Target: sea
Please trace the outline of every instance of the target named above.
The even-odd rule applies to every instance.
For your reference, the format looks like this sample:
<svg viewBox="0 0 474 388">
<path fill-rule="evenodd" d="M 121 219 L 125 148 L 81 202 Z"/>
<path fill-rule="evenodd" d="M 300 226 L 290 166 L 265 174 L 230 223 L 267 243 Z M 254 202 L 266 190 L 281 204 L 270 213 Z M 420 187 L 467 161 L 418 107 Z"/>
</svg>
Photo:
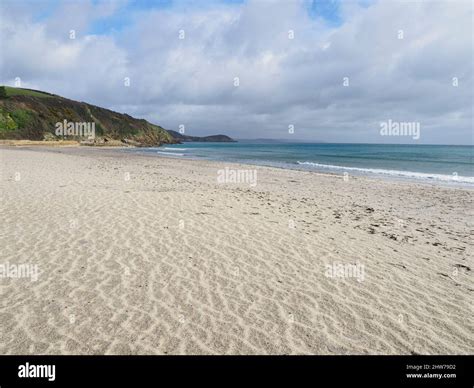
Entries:
<svg viewBox="0 0 474 388">
<path fill-rule="evenodd" d="M 206 143 L 190 142 L 153 148 L 142 148 L 131 151 L 170 157 L 243 163 L 244 164 L 269 166 L 281 168 L 330 173 L 348 176 L 365 176 L 416 181 L 447 185 L 474 186 L 474 164 L 473 160 L 474 146 L 468 145 L 409 145 L 387 144 L 340 144 L 318 143 L 292 143 L 269 141 L 240 141 L 235 143 Z"/>
</svg>

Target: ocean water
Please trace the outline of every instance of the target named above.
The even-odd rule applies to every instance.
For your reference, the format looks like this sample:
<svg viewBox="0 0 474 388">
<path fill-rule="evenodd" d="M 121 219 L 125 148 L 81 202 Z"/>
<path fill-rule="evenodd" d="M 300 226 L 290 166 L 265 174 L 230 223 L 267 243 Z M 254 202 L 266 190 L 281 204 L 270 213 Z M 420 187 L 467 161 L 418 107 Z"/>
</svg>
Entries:
<svg viewBox="0 0 474 388">
<path fill-rule="evenodd" d="M 285 143 L 258 141 L 243 141 L 235 143 L 186 143 L 155 148 L 141 149 L 137 152 L 152 153 L 171 157 L 214 160 L 271 166 L 286 168 L 341 174 L 378 176 L 395 179 L 405 179 L 466 186 L 474 186 L 474 164 L 473 160 L 474 146 L 419 145 L 337 144 L 309 143 Z"/>
</svg>

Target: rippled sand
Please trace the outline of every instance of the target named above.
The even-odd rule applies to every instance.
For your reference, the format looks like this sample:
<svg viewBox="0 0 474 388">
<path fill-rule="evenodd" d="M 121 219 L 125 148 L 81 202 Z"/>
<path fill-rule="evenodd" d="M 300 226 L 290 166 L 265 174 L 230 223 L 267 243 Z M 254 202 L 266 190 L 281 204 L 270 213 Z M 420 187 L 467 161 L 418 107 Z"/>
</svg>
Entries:
<svg viewBox="0 0 474 388">
<path fill-rule="evenodd" d="M 474 351 L 473 302 L 474 296 L 472 248 L 473 191 L 349 177 L 345 182 L 342 177 L 258 167 L 258 185 L 217 183 L 217 170 L 225 167 L 247 169 L 254 167 L 128 155 L 124 151 L 80 148 L 36 150 L 1 148 L 1 186 L 0 263 L 38 265 L 39 271 L 37 282 L 29 278 L 0 278 L 0 354 L 256 354 L 466 354 Z M 327 276 L 327 265 L 357 263 L 365 269 L 363 279 L 354 277 L 336 278 Z"/>
</svg>

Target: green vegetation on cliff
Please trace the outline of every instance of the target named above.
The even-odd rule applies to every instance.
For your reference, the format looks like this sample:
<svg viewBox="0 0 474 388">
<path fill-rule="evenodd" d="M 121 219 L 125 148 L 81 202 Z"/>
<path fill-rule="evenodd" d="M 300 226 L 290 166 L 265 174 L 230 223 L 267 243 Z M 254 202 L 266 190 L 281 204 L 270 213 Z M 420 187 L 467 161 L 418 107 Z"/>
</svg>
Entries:
<svg viewBox="0 0 474 388">
<path fill-rule="evenodd" d="M 56 124 L 66 121 L 72 123 L 95 123 L 95 132 L 96 138 L 94 142 L 103 144 L 110 140 L 114 140 L 138 146 L 155 146 L 163 144 L 169 144 L 178 142 L 166 130 L 159 126 L 150 123 L 142 119 L 136 119 L 126 114 L 123 114 L 82 102 L 75 101 L 45 92 L 34 90 L 0 86 L 0 139 L 20 139 L 37 140 L 63 138 L 56 135 Z M 76 140 L 85 140 L 78 136 Z"/>
</svg>

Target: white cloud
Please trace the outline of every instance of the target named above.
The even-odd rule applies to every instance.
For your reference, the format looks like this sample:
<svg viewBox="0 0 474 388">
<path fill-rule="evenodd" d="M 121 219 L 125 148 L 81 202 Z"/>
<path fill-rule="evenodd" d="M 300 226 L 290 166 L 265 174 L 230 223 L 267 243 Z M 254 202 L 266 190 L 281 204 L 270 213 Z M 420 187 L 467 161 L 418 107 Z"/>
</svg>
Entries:
<svg viewBox="0 0 474 388">
<path fill-rule="evenodd" d="M 76 3 L 62 7 L 50 17 L 38 22 L 32 14 L 17 18 L 7 6 L 4 10 L 6 15 L 0 28 L 2 49 L 1 83 L 10 83 L 18 75 L 27 85 L 137 115 L 171 129 L 183 124 L 194 134 L 224 133 L 237 137 L 265 137 L 288 138 L 288 124 L 296 125 L 295 138 L 331 141 L 380 142 L 390 140 L 379 136 L 379 122 L 385 120 L 420 121 L 422 130 L 421 141 L 425 143 L 472 143 L 472 6 L 470 2 L 379 2 L 367 7 L 357 7 L 354 2 L 342 3 L 343 24 L 337 27 L 328 26 L 324 21 L 309 17 L 306 3 L 251 1 L 242 5 L 215 5 L 211 7 L 180 7 L 148 11 L 134 11 L 131 24 L 121 31 L 105 35 L 87 34 L 89 24 L 114 14 L 121 6 L 117 3 Z M 75 26 L 81 31 L 75 40 L 67 39 L 64 33 Z M 123 77 L 131 77 L 131 87 L 124 87 Z M 452 77 L 459 77 L 459 87 L 452 86 Z M 349 87 L 343 87 L 343 77 L 349 77 Z M 186 39 L 179 39 L 179 30 L 184 30 Z M 234 87 L 234 77 L 239 77 L 240 86 Z M 294 31 L 294 39 L 289 39 L 288 30 Z M 399 39 L 399 30 L 403 30 L 403 39 Z"/>
</svg>

